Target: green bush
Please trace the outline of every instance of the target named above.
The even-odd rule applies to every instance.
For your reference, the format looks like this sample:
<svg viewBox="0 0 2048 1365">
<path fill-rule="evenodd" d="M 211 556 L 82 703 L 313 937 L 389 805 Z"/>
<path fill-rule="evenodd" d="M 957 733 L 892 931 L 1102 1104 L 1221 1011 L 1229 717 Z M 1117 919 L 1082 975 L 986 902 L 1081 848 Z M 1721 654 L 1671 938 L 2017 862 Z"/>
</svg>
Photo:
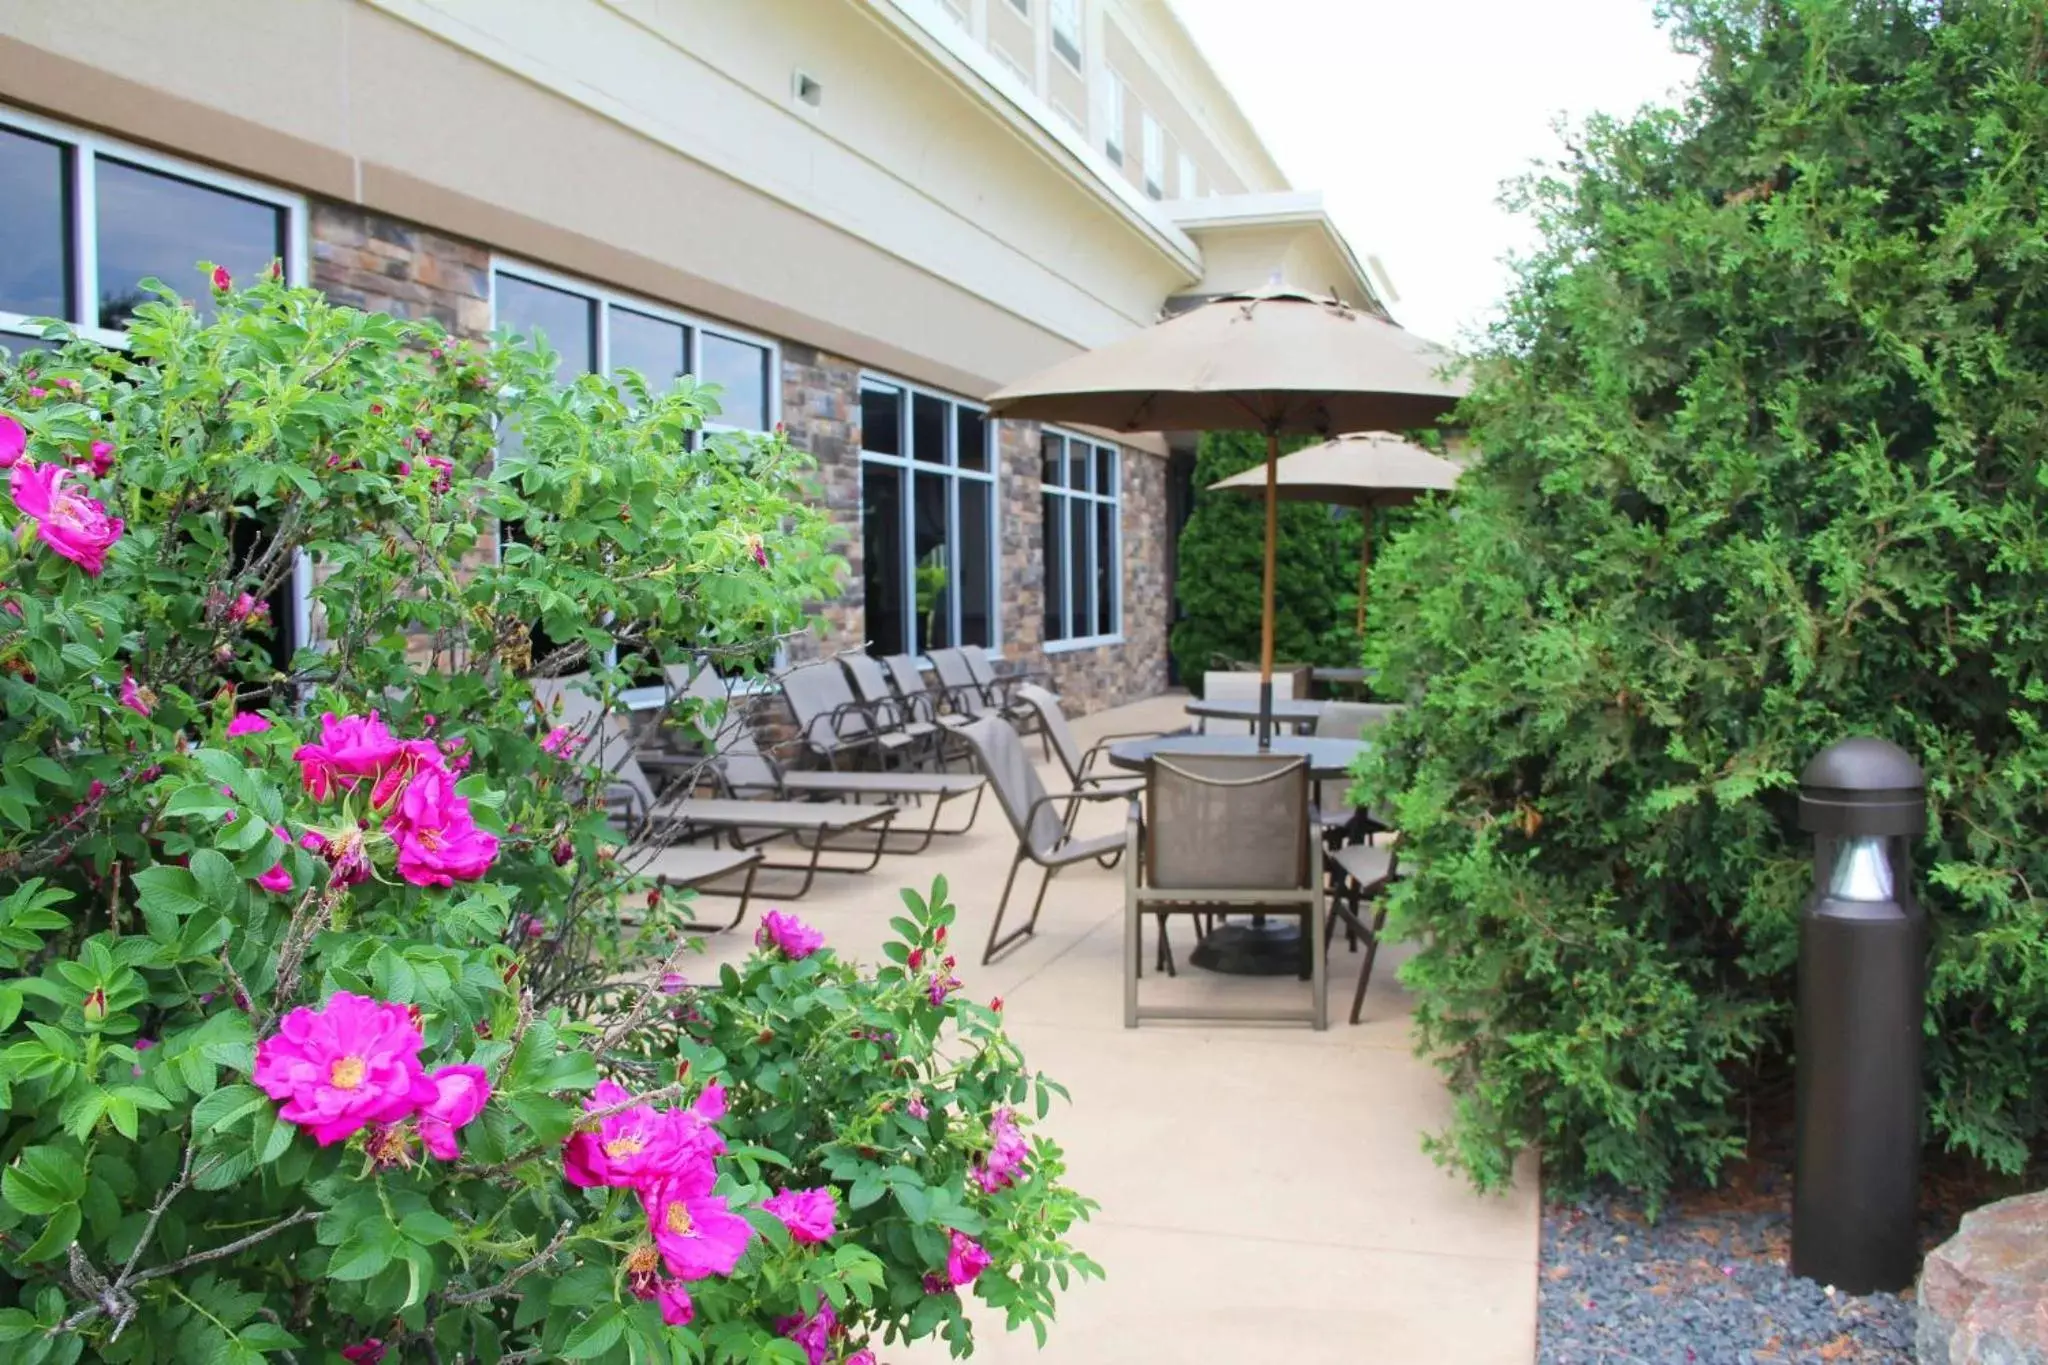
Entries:
<svg viewBox="0 0 2048 1365">
<path fill-rule="evenodd" d="M 1264 531 L 1263 497 L 1235 491 L 1209 492 L 1209 485 L 1264 462 L 1266 438 L 1252 432 L 1207 433 L 1201 440 L 1196 466 L 1194 508 L 1179 538 L 1176 592 L 1183 614 L 1172 630 L 1171 646 L 1182 680 L 1198 688 L 1205 670 L 1219 667 L 1218 656 L 1247 661 L 1259 658 Z M 1279 661 L 1355 666 L 1359 653 L 1355 625 L 1359 524 L 1355 515 L 1320 504 L 1287 502 L 1280 505 L 1276 593 L 1275 658 Z M 1286 451 L 1307 443 L 1299 440 L 1282 445 Z"/>
<path fill-rule="evenodd" d="M 1920 757 L 1929 775 L 1933 826 L 1915 856 L 1934 931 L 1926 1068 L 1928 1137 L 2004 1171 L 2020 1167 L 2048 1124 L 2048 840 L 2042 839 L 2048 685 L 2048 63 L 2041 3 L 1689 0 L 1671 6 L 1677 33 L 1705 56 L 1701 85 L 1687 107 L 1584 128 L 1562 166 L 1526 186 L 1542 238 L 1478 361 L 1463 417 L 1484 456 L 1450 508 L 1426 512 L 1382 561 L 1369 659 L 1419 699 L 1373 761 L 1366 785 L 1397 812 L 1413 874 L 1396 895 L 1397 921 L 1423 945 L 1403 976 L 1417 993 L 1421 1038 L 1451 1078 L 1458 1109 L 1439 1151 L 1487 1186 L 1506 1180 L 1514 1153 L 1536 1143 L 1564 1187 L 1605 1176 L 1655 1196 L 1682 1178 L 1710 1178 L 1745 1146 L 1747 1115 L 1784 1094 L 1799 908 L 1809 876 L 1790 796 L 1802 763 L 1827 742 L 1856 732 L 1887 736 Z"/>
</svg>

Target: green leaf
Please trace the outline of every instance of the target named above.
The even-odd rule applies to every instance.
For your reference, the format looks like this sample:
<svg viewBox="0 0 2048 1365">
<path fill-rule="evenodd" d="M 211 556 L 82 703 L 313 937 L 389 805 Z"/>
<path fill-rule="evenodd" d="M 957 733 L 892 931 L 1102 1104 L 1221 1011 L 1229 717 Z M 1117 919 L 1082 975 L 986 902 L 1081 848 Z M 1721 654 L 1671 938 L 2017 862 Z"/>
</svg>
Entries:
<svg viewBox="0 0 2048 1365">
<path fill-rule="evenodd" d="M 602 1355 L 620 1339 L 626 1327 L 626 1315 L 615 1303 L 599 1309 L 570 1332 L 562 1348 L 562 1357 L 566 1359 L 589 1359 Z"/>
<path fill-rule="evenodd" d="M 848 1198 L 849 1206 L 854 1209 L 865 1208 L 877 1202 L 885 1193 L 885 1186 L 876 1175 L 862 1175 L 853 1182 Z"/>
<path fill-rule="evenodd" d="M 86 1185 L 85 1168 L 75 1153 L 53 1146 L 26 1147 L 13 1162 L 0 1172 L 0 1194 L 10 1206 L 24 1213 L 35 1215 L 50 1214 L 61 1206 L 78 1202 L 84 1194 Z"/>
<path fill-rule="evenodd" d="M 366 1280 L 377 1274 L 393 1261 L 393 1251 L 387 1243 L 359 1242 L 344 1243 L 329 1260 L 327 1275 L 329 1279 L 343 1281 L 357 1281 Z"/>
<path fill-rule="evenodd" d="M 242 890 L 242 881 L 236 874 L 232 863 L 216 849 L 198 849 L 189 858 L 189 868 L 197 885 L 201 897 L 217 908 L 229 911 L 238 904 Z"/>
<path fill-rule="evenodd" d="M 56 1210 L 40 1236 L 20 1255 L 24 1261 L 34 1262 L 52 1259 L 64 1253 L 76 1239 L 82 1224 L 81 1210 L 77 1204 L 67 1204 Z"/>
<path fill-rule="evenodd" d="M 418 1209 L 406 1215 L 399 1223 L 400 1231 L 412 1241 L 429 1245 L 454 1239 L 457 1235 L 456 1226 L 440 1214 L 430 1209 Z"/>
<path fill-rule="evenodd" d="M 193 1124 L 196 1131 L 211 1132 L 230 1126 L 246 1115 L 270 1103 L 269 1097 L 254 1087 L 243 1083 L 220 1087 L 197 1102 L 193 1112 Z"/>
</svg>

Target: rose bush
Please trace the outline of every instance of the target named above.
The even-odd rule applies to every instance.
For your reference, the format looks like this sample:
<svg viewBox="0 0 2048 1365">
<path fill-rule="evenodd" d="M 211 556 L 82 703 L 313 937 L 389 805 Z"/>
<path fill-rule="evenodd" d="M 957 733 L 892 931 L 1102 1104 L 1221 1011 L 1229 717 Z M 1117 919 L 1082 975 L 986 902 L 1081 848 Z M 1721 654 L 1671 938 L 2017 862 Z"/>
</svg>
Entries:
<svg viewBox="0 0 2048 1365">
<path fill-rule="evenodd" d="M 761 655 L 838 576 L 796 452 L 780 439 L 702 434 L 713 396 L 687 379 L 658 394 L 634 375 L 555 384 L 552 357 L 530 346 L 473 346 L 266 280 L 239 294 L 218 274 L 219 318 L 206 325 L 170 295 L 139 310 L 124 351 L 48 334 L 46 347 L 0 363 L 0 525 L 0 1100 L 0 1356 L 33 1361 L 861 1359 L 868 1341 L 941 1333 L 968 1350 L 963 1287 L 1042 1331 L 1054 1281 L 1091 1268 L 1063 1239 L 1087 1205 L 1061 1186 L 1058 1149 L 1022 1132 L 1016 1115 L 1045 1098 L 988 1012 L 909 961 L 937 953 L 950 908 L 918 901 L 897 960 L 864 978 L 793 920 L 720 982 L 681 987 L 683 898 L 649 893 L 639 861 L 533 696 L 536 681 L 581 673 L 607 702 L 664 663 Z M 920 1131 L 879 1124 L 914 1092 Z"/>
</svg>

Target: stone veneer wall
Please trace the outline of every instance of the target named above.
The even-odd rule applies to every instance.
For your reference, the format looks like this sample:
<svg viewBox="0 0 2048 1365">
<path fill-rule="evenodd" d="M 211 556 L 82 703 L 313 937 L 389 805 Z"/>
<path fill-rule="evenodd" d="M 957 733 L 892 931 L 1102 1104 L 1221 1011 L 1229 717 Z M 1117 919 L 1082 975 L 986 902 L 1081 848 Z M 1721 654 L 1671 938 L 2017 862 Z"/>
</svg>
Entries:
<svg viewBox="0 0 2048 1365">
<path fill-rule="evenodd" d="M 864 639 L 860 473 L 861 422 L 858 364 L 787 340 L 781 344 L 782 386 L 782 421 L 791 444 L 808 452 L 817 463 L 815 478 L 827 513 L 843 532 L 837 551 L 849 562 L 843 591 L 836 600 L 810 604 L 811 633 L 790 642 L 789 654 L 793 661 L 858 648 Z"/>
<path fill-rule="evenodd" d="M 490 332 L 490 251 L 483 246 L 423 229 L 353 206 L 318 200 L 311 205 L 312 284 L 336 303 L 408 319 L 433 319 L 454 334 L 480 338 Z"/>
</svg>

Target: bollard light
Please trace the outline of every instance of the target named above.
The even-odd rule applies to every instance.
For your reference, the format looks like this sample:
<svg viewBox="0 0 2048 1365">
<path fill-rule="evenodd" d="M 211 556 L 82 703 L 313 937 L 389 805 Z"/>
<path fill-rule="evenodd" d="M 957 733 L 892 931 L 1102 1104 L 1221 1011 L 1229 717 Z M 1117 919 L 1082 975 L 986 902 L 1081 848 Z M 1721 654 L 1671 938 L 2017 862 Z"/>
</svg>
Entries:
<svg viewBox="0 0 2048 1365">
<path fill-rule="evenodd" d="M 1823 750 L 1801 774 L 1800 826 L 1815 835 L 1815 888 L 1801 916 L 1796 1033 L 1797 1134 L 1793 1199 L 1792 1272 L 1854 1294 L 1902 1290 L 1913 1282 L 1917 1267 L 1917 1211 L 1926 935 L 1924 916 L 1912 895 L 1910 841 L 1926 830 L 1925 777 L 1908 753 L 1883 740 L 1853 737 Z"/>
</svg>

